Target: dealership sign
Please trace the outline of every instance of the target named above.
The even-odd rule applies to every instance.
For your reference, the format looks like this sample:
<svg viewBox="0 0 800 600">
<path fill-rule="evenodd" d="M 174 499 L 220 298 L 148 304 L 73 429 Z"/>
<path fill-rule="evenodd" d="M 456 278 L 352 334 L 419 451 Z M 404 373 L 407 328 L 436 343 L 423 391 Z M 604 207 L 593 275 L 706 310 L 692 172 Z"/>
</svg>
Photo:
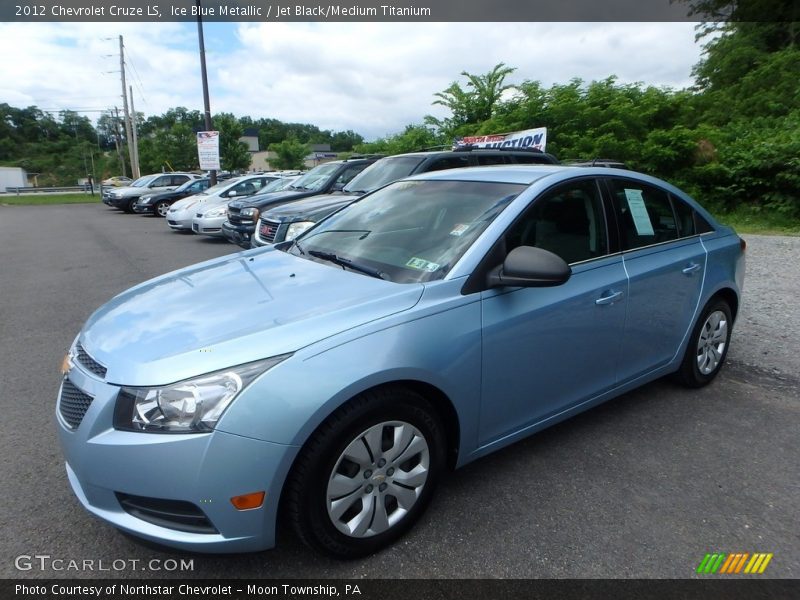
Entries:
<svg viewBox="0 0 800 600">
<path fill-rule="evenodd" d="M 202 131 L 197 133 L 197 145 L 200 168 L 204 170 L 220 170 L 219 141 L 219 131 Z"/>
<path fill-rule="evenodd" d="M 469 147 L 476 148 L 508 148 L 535 149 L 543 152 L 545 150 L 547 129 L 544 127 L 509 133 L 462 137 L 454 140 L 453 149 Z"/>
</svg>

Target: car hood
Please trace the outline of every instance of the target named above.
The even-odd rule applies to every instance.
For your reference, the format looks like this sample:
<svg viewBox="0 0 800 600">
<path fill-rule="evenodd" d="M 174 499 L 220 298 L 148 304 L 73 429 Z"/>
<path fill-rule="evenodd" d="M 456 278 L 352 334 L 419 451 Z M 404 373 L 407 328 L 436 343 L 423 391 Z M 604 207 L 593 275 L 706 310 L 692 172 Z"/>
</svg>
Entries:
<svg viewBox="0 0 800 600">
<path fill-rule="evenodd" d="M 162 385 L 231 366 L 291 352 L 354 327 L 409 309 L 418 302 L 424 288 L 422 284 L 396 284 L 287 254 L 269 247 L 227 256 L 170 273 L 127 290 L 97 310 L 86 323 L 79 338 L 86 352 L 108 369 L 106 379 L 112 383 L 136 386 Z"/>
<path fill-rule="evenodd" d="M 260 195 L 255 195 L 246 199 L 234 200 L 230 206 L 240 209 L 248 207 L 255 207 L 260 208 L 267 205 L 281 203 L 290 201 L 294 199 L 304 198 L 315 194 L 314 192 L 301 190 L 283 190 L 285 191 L 272 192 Z"/>
<path fill-rule="evenodd" d="M 126 187 L 116 187 L 111 190 L 110 189 L 110 193 L 119 197 L 123 197 L 141 195 L 147 192 L 149 188 L 143 187 L 132 187 L 128 186 Z"/>
<path fill-rule="evenodd" d="M 265 219 L 286 220 L 297 217 L 312 216 L 321 211 L 325 211 L 348 204 L 359 198 L 359 196 L 351 195 L 337 195 L 325 194 L 312 197 L 275 207 L 262 214 Z"/>
<path fill-rule="evenodd" d="M 205 196 L 194 195 L 183 199 L 179 200 L 171 205 L 171 210 L 175 211 L 183 209 L 196 203 Z"/>
<path fill-rule="evenodd" d="M 177 213 L 182 211 L 191 210 L 193 215 L 195 211 L 204 210 L 218 205 L 222 202 L 226 202 L 229 200 L 216 196 L 195 195 L 180 200 L 172 204 L 170 209 L 170 213 Z"/>
<path fill-rule="evenodd" d="M 146 196 L 150 198 L 154 201 L 169 199 L 177 197 L 185 196 L 187 192 L 169 191 L 163 192 L 152 192 L 148 194 L 143 194 L 140 199 Z"/>
</svg>

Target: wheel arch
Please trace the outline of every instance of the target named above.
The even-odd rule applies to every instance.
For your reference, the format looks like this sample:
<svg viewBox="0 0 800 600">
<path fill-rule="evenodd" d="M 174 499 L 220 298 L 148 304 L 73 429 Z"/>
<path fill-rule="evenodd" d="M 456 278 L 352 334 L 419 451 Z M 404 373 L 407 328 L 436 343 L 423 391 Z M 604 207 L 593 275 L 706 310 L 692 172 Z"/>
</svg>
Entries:
<svg viewBox="0 0 800 600">
<path fill-rule="evenodd" d="M 374 385 L 361 390 L 332 408 L 313 430 L 308 433 L 293 458 L 286 472 L 281 490 L 278 513 L 278 526 L 281 521 L 280 515 L 284 513 L 285 509 L 286 483 L 292 476 L 299 458 L 319 429 L 324 426 L 329 417 L 340 408 L 360 395 L 369 392 L 391 388 L 408 389 L 418 394 L 428 401 L 436 413 L 443 427 L 445 439 L 447 467 L 453 470 L 457 464 L 461 437 L 461 429 L 458 414 L 451 400 L 441 389 L 430 383 L 418 380 L 408 379 L 399 379 Z"/>
<path fill-rule="evenodd" d="M 724 287 L 715 291 L 709 298 L 704 307 L 704 308 L 717 299 L 723 299 L 730 307 L 733 320 L 735 322 L 737 317 L 739 306 L 739 296 L 735 290 L 730 287 Z"/>
</svg>

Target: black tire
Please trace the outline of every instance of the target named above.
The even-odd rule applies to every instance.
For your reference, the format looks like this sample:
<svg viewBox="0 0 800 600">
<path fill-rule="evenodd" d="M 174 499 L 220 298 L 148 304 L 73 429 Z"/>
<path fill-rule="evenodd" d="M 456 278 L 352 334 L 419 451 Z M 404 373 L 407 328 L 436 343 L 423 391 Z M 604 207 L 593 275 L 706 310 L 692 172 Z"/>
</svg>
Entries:
<svg viewBox="0 0 800 600">
<path fill-rule="evenodd" d="M 126 205 L 124 209 L 124 212 L 129 213 L 134 213 L 134 206 L 139 198 L 132 198 Z"/>
<path fill-rule="evenodd" d="M 723 368 L 729 347 L 733 322 L 731 309 L 728 303 L 721 299 L 712 299 L 704 309 L 693 330 L 680 368 L 676 374 L 678 380 L 684 385 L 691 388 L 698 388 L 709 384 Z M 718 341 L 724 340 L 724 345 L 720 351 L 718 343 L 708 344 L 708 334 L 712 324 L 710 320 L 713 315 L 723 315 L 725 326 L 724 336 L 720 331 L 717 336 Z M 703 345 L 714 348 L 714 354 L 709 351 L 703 352 Z M 705 361 L 711 359 L 710 364 Z"/>
<path fill-rule="evenodd" d="M 368 392 L 358 396 L 337 410 L 316 430 L 299 454 L 287 482 L 284 497 L 284 511 L 300 539 L 313 549 L 340 559 L 356 558 L 373 553 L 393 542 L 409 530 L 428 505 L 445 465 L 445 440 L 441 423 L 429 403 L 420 395 L 404 388 L 386 388 Z M 329 504 L 328 492 L 334 477 L 344 478 L 347 471 L 347 486 L 355 488 Z M 343 456 L 347 449 L 359 448 L 364 447 L 374 469 L 369 471 Z M 405 486 L 397 486 L 400 473 L 409 482 L 409 472 L 424 472 L 427 468 L 426 478 L 409 496 Z M 373 453 L 362 434 L 379 431 L 379 453 Z M 349 535 L 343 532 L 351 522 L 365 523 L 369 521 L 368 531 Z M 336 520 L 328 508 L 343 502 L 350 507 Z M 412 435 L 405 447 L 396 436 L 404 434 Z M 407 503 L 407 513 L 398 499 L 404 495 Z M 392 459 L 395 449 L 401 449 L 398 454 Z M 426 449 L 428 461 L 424 459 Z"/>
<path fill-rule="evenodd" d="M 166 201 L 158 201 L 153 207 L 153 214 L 154 216 L 163 218 L 166 217 L 166 214 L 170 207 L 170 204 Z"/>
</svg>

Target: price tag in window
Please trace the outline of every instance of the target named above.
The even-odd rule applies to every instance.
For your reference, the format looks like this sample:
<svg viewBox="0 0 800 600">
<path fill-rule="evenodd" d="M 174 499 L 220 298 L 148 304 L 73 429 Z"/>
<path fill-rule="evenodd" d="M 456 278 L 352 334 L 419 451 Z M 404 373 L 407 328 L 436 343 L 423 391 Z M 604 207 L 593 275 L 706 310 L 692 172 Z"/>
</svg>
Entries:
<svg viewBox="0 0 800 600">
<path fill-rule="evenodd" d="M 653 227 L 642 196 L 642 191 L 637 189 L 625 189 L 624 191 L 627 203 L 632 216 L 638 236 L 655 236 Z"/>
</svg>

